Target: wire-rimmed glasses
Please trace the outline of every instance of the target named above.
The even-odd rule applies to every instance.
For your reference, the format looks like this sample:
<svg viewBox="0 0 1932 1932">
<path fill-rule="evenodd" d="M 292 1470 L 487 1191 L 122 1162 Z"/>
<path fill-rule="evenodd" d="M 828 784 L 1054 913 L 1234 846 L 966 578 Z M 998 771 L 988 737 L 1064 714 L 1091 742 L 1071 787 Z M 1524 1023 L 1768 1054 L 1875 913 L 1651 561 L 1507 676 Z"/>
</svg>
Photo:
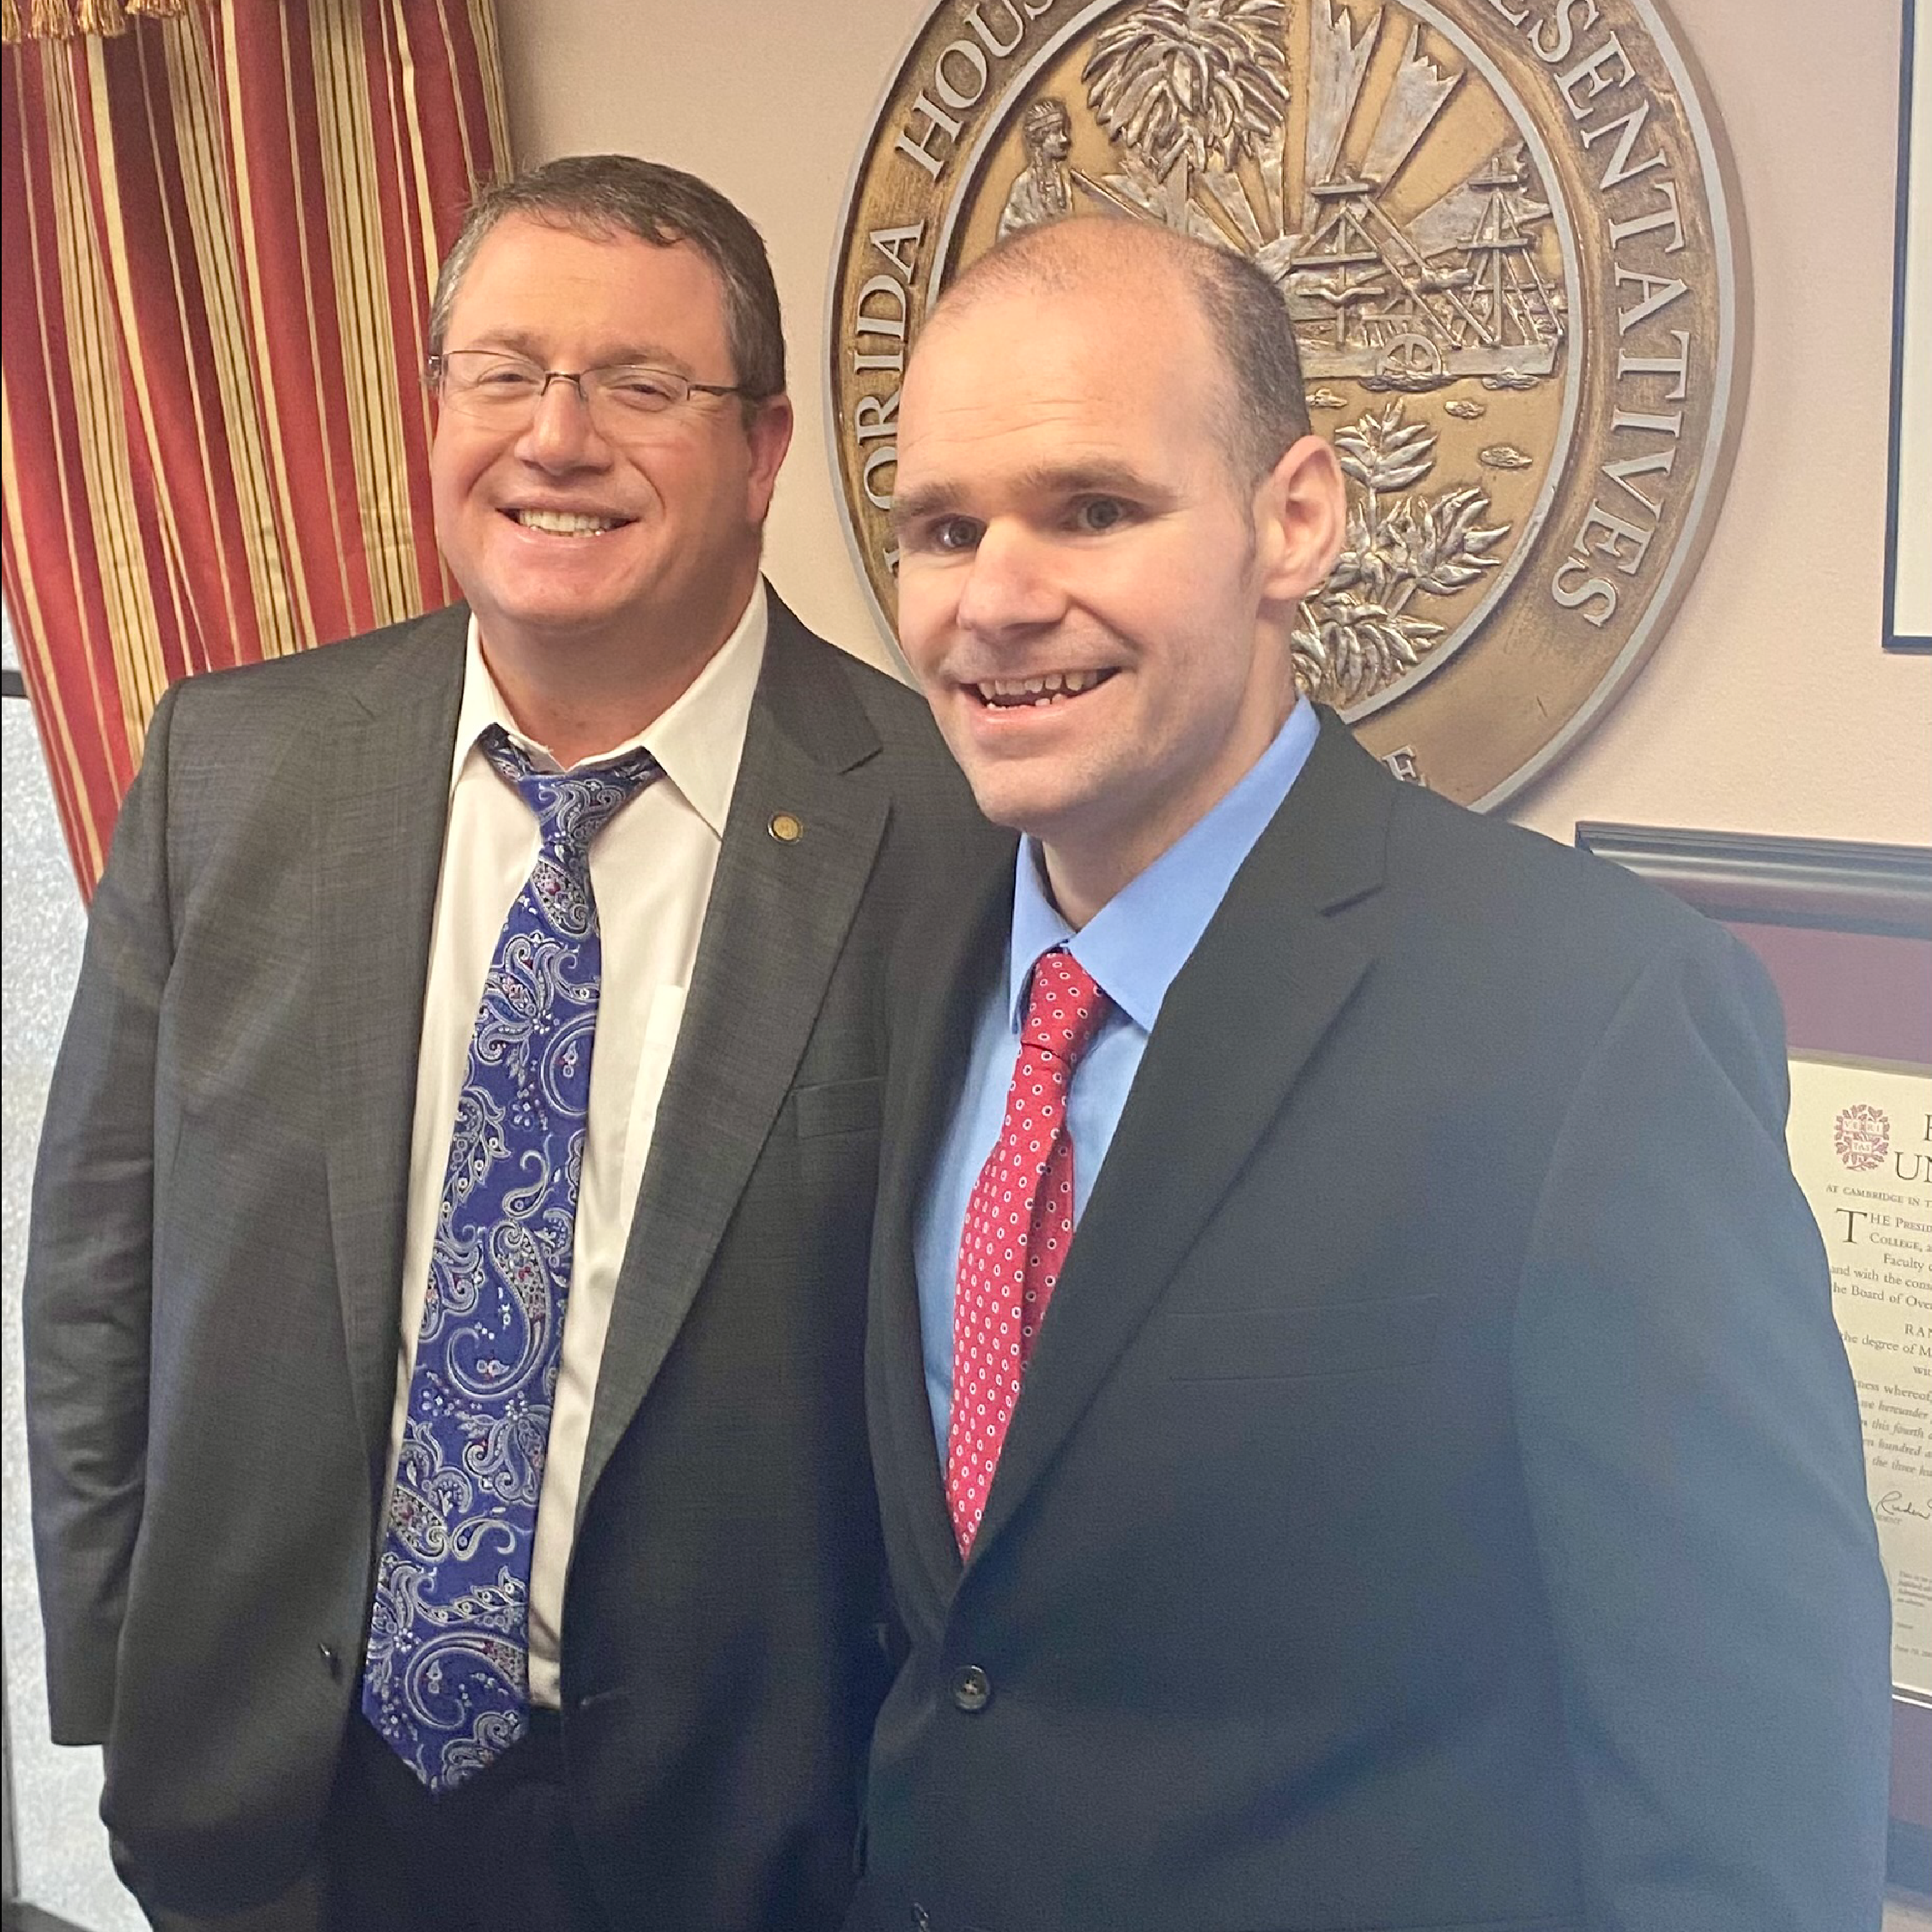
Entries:
<svg viewBox="0 0 1932 1932">
<path fill-rule="evenodd" d="M 594 426 L 617 434 L 642 428 L 653 419 L 686 405 L 693 395 L 720 397 L 746 394 L 742 386 L 700 383 L 669 370 L 637 363 L 613 364 L 575 372 L 546 369 L 526 356 L 513 352 L 479 349 L 450 350 L 428 360 L 428 378 L 447 404 L 476 421 L 513 431 L 527 426 L 551 382 L 561 381 L 574 386 Z"/>
</svg>

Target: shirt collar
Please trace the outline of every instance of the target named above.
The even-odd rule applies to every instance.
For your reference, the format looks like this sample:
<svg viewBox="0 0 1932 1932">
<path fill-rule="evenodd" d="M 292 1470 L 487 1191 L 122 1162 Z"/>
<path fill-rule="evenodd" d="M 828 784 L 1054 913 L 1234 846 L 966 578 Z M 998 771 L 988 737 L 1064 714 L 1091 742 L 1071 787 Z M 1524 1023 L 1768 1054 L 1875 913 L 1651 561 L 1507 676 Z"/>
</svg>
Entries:
<svg viewBox="0 0 1932 1932">
<path fill-rule="evenodd" d="M 608 763 L 643 745 L 656 758 L 669 781 L 720 839 L 735 786 L 750 709 L 762 666 L 769 627 L 768 594 L 762 577 L 733 630 L 683 694 L 645 730 L 582 764 L 587 768 Z M 471 614 L 452 772 L 452 790 L 477 738 L 491 724 L 498 725 L 545 770 L 561 769 L 548 750 L 515 726 L 482 653 L 477 621 Z"/>
<path fill-rule="evenodd" d="M 1195 948 L 1254 844 L 1288 795 L 1315 741 L 1320 726 L 1312 704 L 1298 701 L 1276 738 L 1244 775 L 1200 820 L 1074 932 L 1048 895 L 1036 841 L 1023 838 L 1018 854 L 1009 963 L 1008 1013 L 1012 1032 L 1021 1031 L 1032 969 L 1043 953 L 1061 944 L 1141 1031 L 1151 1033 L 1170 986 Z"/>
</svg>

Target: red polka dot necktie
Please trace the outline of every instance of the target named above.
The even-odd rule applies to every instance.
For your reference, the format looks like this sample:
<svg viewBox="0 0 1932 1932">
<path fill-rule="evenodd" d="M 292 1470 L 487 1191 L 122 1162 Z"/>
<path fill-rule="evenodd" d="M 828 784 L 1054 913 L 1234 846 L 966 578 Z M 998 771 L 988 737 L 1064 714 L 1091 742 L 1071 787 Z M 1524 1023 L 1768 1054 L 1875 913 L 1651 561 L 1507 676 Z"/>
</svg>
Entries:
<svg viewBox="0 0 1932 1932">
<path fill-rule="evenodd" d="M 1035 965 L 1019 1049 L 999 1135 L 978 1177 L 965 1216 L 957 1267 L 953 1328 L 954 1368 L 946 1475 L 949 1507 L 961 1555 L 969 1553 L 979 1525 L 1025 1368 L 1071 1242 L 1074 1226 L 1074 1151 L 1066 1118 L 1066 1093 L 1076 1066 L 1097 1030 L 1109 1003 L 1089 974 L 1067 952 L 1056 947 Z"/>
</svg>

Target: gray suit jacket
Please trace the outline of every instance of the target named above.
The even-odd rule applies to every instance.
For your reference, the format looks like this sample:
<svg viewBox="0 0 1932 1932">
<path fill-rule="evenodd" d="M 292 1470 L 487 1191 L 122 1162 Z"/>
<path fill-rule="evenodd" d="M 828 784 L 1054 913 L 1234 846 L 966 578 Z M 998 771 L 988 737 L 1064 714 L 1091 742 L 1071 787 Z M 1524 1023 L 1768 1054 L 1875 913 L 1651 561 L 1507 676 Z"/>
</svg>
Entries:
<svg viewBox="0 0 1932 1932">
<path fill-rule="evenodd" d="M 203 1911 L 265 1899 L 311 1866 L 342 1733 L 356 1699 L 394 1385 L 409 1128 L 466 619 L 460 608 L 291 659 L 177 685 L 158 708 L 100 888 L 42 1140 L 26 1289 L 28 1420 L 53 1735 L 106 1745 L 105 1814 L 127 1878 L 146 1903 Z M 674 1063 L 663 1098 L 601 1366 L 565 1609 L 564 1718 L 575 1824 L 618 1923 L 805 1926 L 835 1919 L 849 1886 L 857 1766 L 884 1676 L 878 1533 L 862 1441 L 860 1334 L 884 1054 L 878 981 L 902 908 L 983 829 L 916 696 L 812 637 L 774 599 L 769 642 Z M 769 835 L 776 811 L 803 822 L 795 842 Z"/>
</svg>

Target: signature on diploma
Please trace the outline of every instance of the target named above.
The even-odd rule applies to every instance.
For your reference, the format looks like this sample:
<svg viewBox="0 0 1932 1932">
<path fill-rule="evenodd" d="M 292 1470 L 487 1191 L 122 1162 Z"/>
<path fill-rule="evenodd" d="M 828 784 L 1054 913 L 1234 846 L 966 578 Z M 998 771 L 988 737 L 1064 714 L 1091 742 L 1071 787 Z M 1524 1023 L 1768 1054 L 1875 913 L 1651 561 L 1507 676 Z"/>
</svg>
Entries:
<svg viewBox="0 0 1932 1932">
<path fill-rule="evenodd" d="M 1880 1522 L 1891 1522 L 1911 1518 L 1932 1521 L 1932 1500 L 1916 1501 L 1895 1488 L 1874 1499 L 1873 1504 L 1874 1516 Z"/>
</svg>

